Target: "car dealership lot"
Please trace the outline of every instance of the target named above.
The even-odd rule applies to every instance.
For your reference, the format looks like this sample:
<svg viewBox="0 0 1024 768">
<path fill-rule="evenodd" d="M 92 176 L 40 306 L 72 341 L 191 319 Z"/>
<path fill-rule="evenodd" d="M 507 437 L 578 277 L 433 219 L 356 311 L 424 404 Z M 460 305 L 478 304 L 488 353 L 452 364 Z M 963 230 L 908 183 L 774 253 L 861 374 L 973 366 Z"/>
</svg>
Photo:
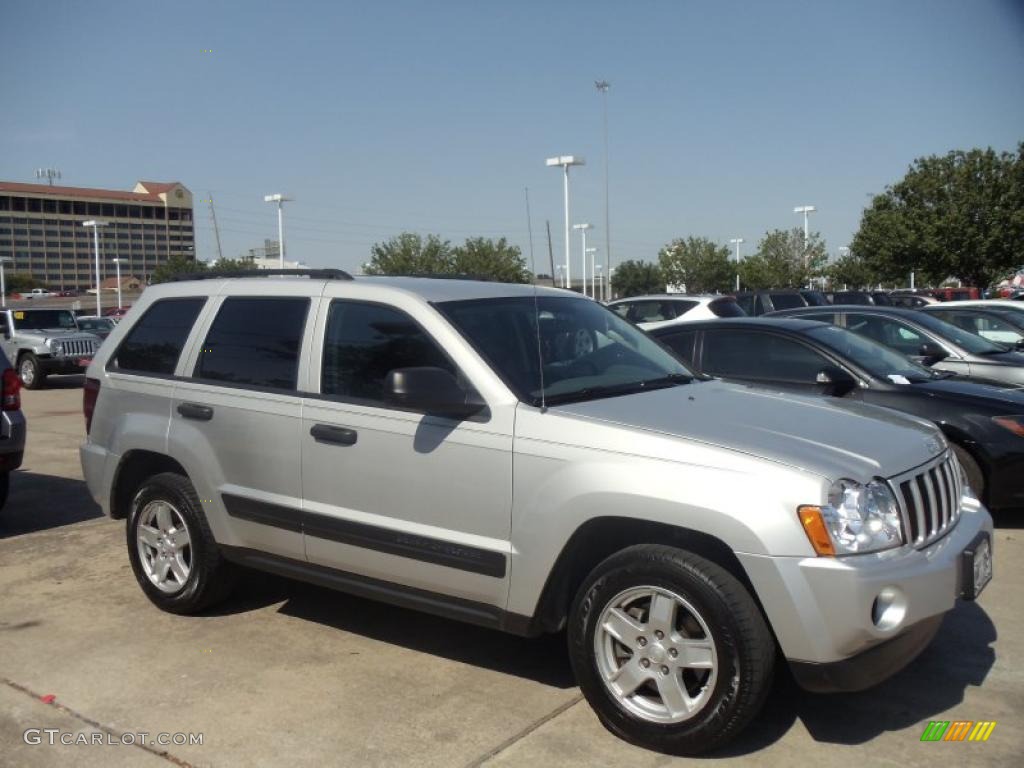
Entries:
<svg viewBox="0 0 1024 768">
<path fill-rule="evenodd" d="M 631 747 L 605 732 L 573 684 L 562 636 L 527 640 L 263 575 L 253 575 L 231 600 L 202 617 L 177 617 L 156 610 L 135 583 L 125 552 L 123 523 L 103 519 L 81 480 L 76 447 L 83 433 L 80 380 L 55 378 L 53 389 L 23 394 L 30 435 L 24 465 L 12 480 L 10 500 L 0 519 L 0 765 L 51 765 L 71 759 L 82 765 L 160 765 L 308 764 L 469 765 L 484 764 L 661 765 L 667 757 Z M 824 765 L 860 765 L 866 761 L 918 766 L 936 761 L 936 751 L 971 764 L 1005 764 L 1024 751 L 1024 622 L 1020 587 L 1024 582 L 1024 533 L 1012 514 L 997 518 L 995 578 L 977 604 L 959 604 L 933 645 L 911 667 L 876 689 L 858 694 L 814 697 L 786 683 L 774 692 L 759 721 L 720 757 L 779 765 L 808 761 Z M 203 734 L 203 745 L 155 746 L 25 744 L 22 733 L 31 728 L 79 732 Z M 918 741 L 929 720 L 990 720 L 998 723 L 987 743 L 933 744 Z M 49 693 L 56 697 L 53 705 L 38 700 Z"/>
</svg>

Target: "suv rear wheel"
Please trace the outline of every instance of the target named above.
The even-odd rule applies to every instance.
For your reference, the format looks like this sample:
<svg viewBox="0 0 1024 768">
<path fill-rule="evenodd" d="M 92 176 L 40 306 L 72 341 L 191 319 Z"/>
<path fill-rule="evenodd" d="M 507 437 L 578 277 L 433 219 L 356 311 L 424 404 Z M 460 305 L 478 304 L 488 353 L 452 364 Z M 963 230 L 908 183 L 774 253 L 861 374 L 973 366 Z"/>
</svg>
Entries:
<svg viewBox="0 0 1024 768">
<path fill-rule="evenodd" d="M 721 746 L 741 730 L 759 711 L 770 688 L 775 654 L 775 642 L 757 605 L 742 584 L 723 568 L 690 552 L 660 545 L 638 545 L 609 557 L 592 572 L 578 593 L 568 627 L 571 662 L 585 697 L 609 730 L 630 742 L 666 753 L 691 755 Z"/>
<path fill-rule="evenodd" d="M 188 479 L 175 473 L 162 473 L 148 479 L 143 483 L 132 502 L 127 525 L 127 542 L 131 566 L 138 582 L 149 599 L 160 608 L 173 613 L 186 614 L 198 612 L 226 597 L 234 583 L 234 568 L 222 558 L 206 521 L 196 492 Z"/>
</svg>

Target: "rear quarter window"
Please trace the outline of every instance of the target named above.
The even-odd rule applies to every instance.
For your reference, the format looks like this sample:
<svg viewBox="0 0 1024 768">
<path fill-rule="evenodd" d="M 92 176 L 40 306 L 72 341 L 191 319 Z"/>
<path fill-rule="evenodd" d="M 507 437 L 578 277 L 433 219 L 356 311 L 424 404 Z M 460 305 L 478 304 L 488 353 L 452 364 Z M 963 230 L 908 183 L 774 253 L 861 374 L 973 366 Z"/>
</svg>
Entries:
<svg viewBox="0 0 1024 768">
<path fill-rule="evenodd" d="M 112 358 L 112 368 L 119 371 L 144 374 L 173 375 L 185 342 L 205 302 L 205 296 L 173 299 L 162 299 L 152 304 L 130 330 Z"/>
<path fill-rule="evenodd" d="M 734 299 L 717 299 L 709 303 L 709 308 L 712 313 L 718 317 L 742 317 L 747 315 Z"/>
</svg>

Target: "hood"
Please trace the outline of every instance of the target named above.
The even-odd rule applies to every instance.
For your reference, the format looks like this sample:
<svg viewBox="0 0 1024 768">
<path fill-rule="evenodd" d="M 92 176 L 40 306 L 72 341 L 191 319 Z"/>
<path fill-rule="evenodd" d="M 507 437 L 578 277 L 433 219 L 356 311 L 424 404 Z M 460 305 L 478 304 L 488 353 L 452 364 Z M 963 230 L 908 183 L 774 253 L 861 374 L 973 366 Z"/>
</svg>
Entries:
<svg viewBox="0 0 1024 768">
<path fill-rule="evenodd" d="M 891 477 L 927 462 L 945 449 L 945 439 L 932 423 L 888 409 L 832 398 L 795 395 L 714 380 L 647 392 L 556 406 L 550 411 L 635 429 L 702 442 L 811 471 L 833 480 L 843 476 L 861 480 L 875 476 Z"/>
</svg>

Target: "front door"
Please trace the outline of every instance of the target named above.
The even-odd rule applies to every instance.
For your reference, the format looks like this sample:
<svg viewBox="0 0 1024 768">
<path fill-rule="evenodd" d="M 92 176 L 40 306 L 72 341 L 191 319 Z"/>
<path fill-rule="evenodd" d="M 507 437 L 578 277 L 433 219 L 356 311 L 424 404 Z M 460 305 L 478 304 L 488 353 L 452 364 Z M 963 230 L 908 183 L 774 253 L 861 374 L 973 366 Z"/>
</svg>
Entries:
<svg viewBox="0 0 1024 768">
<path fill-rule="evenodd" d="M 437 366 L 452 372 L 467 387 L 473 386 L 425 326 L 443 322 L 422 306 L 405 311 L 391 305 L 336 298 L 322 304 L 313 343 L 322 354 L 317 377 L 318 394 L 304 401 L 301 440 L 306 554 L 310 562 L 372 579 L 503 607 L 507 596 L 511 502 L 513 408 L 491 408 L 486 416 L 461 421 L 393 408 L 383 401 L 383 383 L 389 371 L 402 367 Z"/>
</svg>

